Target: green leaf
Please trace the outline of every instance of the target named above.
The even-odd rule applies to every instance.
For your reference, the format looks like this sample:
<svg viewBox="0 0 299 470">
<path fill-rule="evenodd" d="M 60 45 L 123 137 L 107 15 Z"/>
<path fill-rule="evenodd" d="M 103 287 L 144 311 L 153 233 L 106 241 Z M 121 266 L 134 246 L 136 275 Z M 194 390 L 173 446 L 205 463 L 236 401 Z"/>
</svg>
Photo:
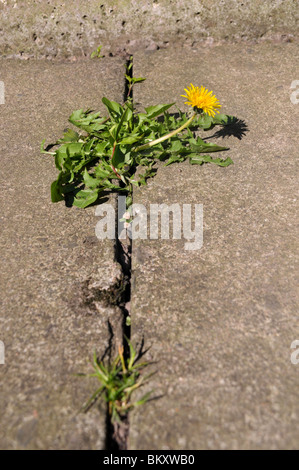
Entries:
<svg viewBox="0 0 299 470">
<path fill-rule="evenodd" d="M 112 160 L 112 165 L 116 168 L 117 168 L 122 164 L 125 162 L 125 155 L 120 149 L 118 145 L 117 145 L 115 149 L 115 151 Z"/>
<path fill-rule="evenodd" d="M 101 58 L 105 57 L 101 55 L 101 52 L 102 46 L 99 46 L 96 50 L 91 53 L 91 58 L 98 57 L 96 58 Z"/>
<path fill-rule="evenodd" d="M 60 170 L 64 167 L 69 170 L 72 166 L 72 164 L 71 159 L 77 157 L 81 159 L 82 158 L 81 151 L 84 144 L 83 143 L 79 143 L 75 142 L 77 143 L 71 143 L 63 144 L 56 150 L 55 155 L 55 163 L 56 167 Z"/>
<path fill-rule="evenodd" d="M 114 116 L 114 114 L 121 115 L 122 115 L 123 111 L 123 110 L 122 106 L 118 103 L 114 101 L 111 101 L 104 97 L 102 99 L 103 104 L 107 107 L 107 108 L 110 114 L 110 115 Z"/>
<path fill-rule="evenodd" d="M 126 67 L 126 70 L 129 71 L 130 71 L 133 66 L 133 56 L 130 56 L 129 59 L 129 63 Z"/>
<path fill-rule="evenodd" d="M 207 130 L 208 129 L 212 127 L 213 123 L 213 118 L 210 116 L 206 114 L 201 114 L 196 122 L 197 125 L 203 129 Z"/>
<path fill-rule="evenodd" d="M 125 111 L 122 115 L 120 120 L 116 129 L 115 138 L 116 141 L 118 137 L 118 135 L 124 123 L 128 122 L 132 118 L 133 114 L 131 109 L 128 106 Z"/>
<path fill-rule="evenodd" d="M 142 82 L 146 80 L 146 78 L 142 77 L 134 77 L 133 76 L 132 81 L 134 84 L 137 83 Z"/>
<path fill-rule="evenodd" d="M 219 124 L 220 125 L 226 125 L 233 121 L 233 120 L 237 118 L 235 118 L 232 116 L 227 115 L 223 114 L 217 114 L 213 119 L 213 124 L 215 125 Z"/>
<path fill-rule="evenodd" d="M 73 130 L 69 128 L 68 128 L 61 139 L 57 142 L 59 143 L 64 142 L 77 142 L 79 138 L 79 134 Z"/>
<path fill-rule="evenodd" d="M 63 194 L 62 196 L 61 179 L 61 174 L 60 174 L 57 180 L 54 181 L 51 185 L 51 200 L 53 203 L 58 202 L 64 199 Z"/>
<path fill-rule="evenodd" d="M 163 113 L 168 109 L 176 103 L 172 103 L 170 104 L 164 104 L 153 106 L 152 106 L 145 108 L 147 115 L 146 117 L 150 119 L 152 119 L 158 116 Z"/>
<path fill-rule="evenodd" d="M 104 151 L 108 145 L 108 142 L 103 141 L 98 143 L 97 143 L 95 147 L 95 151 L 97 156 L 101 156 L 104 152 Z"/>
<path fill-rule="evenodd" d="M 91 110 L 84 111 L 81 109 L 73 112 L 69 119 L 69 123 L 70 122 L 77 127 L 89 133 L 98 132 L 106 128 L 105 122 L 106 120 L 102 118 L 100 113 L 91 113 Z"/>
<path fill-rule="evenodd" d="M 224 160 L 220 158 L 216 158 L 214 159 L 209 155 L 194 155 L 196 156 L 191 156 L 190 160 L 189 160 L 192 165 L 197 164 L 201 165 L 204 163 L 213 163 L 219 166 L 224 167 L 231 165 L 233 162 L 229 157 Z"/>
<path fill-rule="evenodd" d="M 71 158 L 79 154 L 80 155 L 81 154 L 81 150 L 84 144 L 76 142 L 77 143 L 69 143 L 63 144 L 57 149 L 56 154 L 58 153 L 65 158 L 68 156 Z"/>
<path fill-rule="evenodd" d="M 134 134 L 132 134 L 127 137 L 123 138 L 119 143 L 119 144 L 126 145 L 130 145 L 136 142 L 142 138 L 143 137 L 143 133 L 142 135 Z"/>
<path fill-rule="evenodd" d="M 211 143 L 207 143 L 203 142 L 204 143 L 197 144 L 191 143 L 191 147 L 192 151 L 197 152 L 195 153 L 200 153 L 208 151 L 209 152 L 213 152 L 227 150 L 229 149 L 226 147 L 219 146 L 215 144 Z"/>
<path fill-rule="evenodd" d="M 135 402 L 133 404 L 134 407 L 140 406 L 146 403 L 150 398 L 150 397 L 153 392 L 154 391 L 150 391 L 146 393 L 142 398 Z"/>
<path fill-rule="evenodd" d="M 88 155 L 90 155 L 91 152 L 95 141 L 95 137 L 93 137 L 85 143 L 83 147 L 83 149 L 85 156 Z"/>
<path fill-rule="evenodd" d="M 236 118 L 232 116 L 223 114 L 217 114 L 213 117 L 209 116 L 206 114 L 201 114 L 198 119 L 194 121 L 194 123 L 203 129 L 206 130 L 210 129 L 216 125 L 227 125 L 233 122 Z"/>
<path fill-rule="evenodd" d="M 168 160 L 166 164 L 163 166 L 167 166 L 173 163 L 177 162 L 181 162 L 185 160 L 185 157 L 184 157 L 177 155 L 172 155 Z"/>
<path fill-rule="evenodd" d="M 83 115 L 84 115 L 84 111 L 83 109 L 79 109 L 79 110 L 74 111 L 69 118 L 69 121 L 74 124 L 76 125 L 75 123 L 81 120 Z"/>
<path fill-rule="evenodd" d="M 112 170 L 110 169 L 111 171 L 105 170 L 99 166 L 97 166 L 95 170 L 95 173 L 96 177 L 101 179 L 109 177 L 110 173 L 111 174 Z"/>
<path fill-rule="evenodd" d="M 63 165 L 66 158 L 67 158 L 67 154 L 59 151 L 61 149 L 57 149 L 55 156 L 55 165 L 58 170 L 62 170 Z"/>
<path fill-rule="evenodd" d="M 184 148 L 180 140 L 179 139 L 171 141 L 171 143 L 169 151 L 172 152 L 176 152 L 176 153 L 181 151 Z"/>
<path fill-rule="evenodd" d="M 65 145 L 67 145 L 67 147 L 66 149 L 68 154 L 71 158 L 77 156 L 77 155 L 81 155 L 81 151 L 84 145 L 84 143 L 78 142 L 73 142 Z"/>
<path fill-rule="evenodd" d="M 74 199 L 73 204 L 78 207 L 80 208 L 84 208 L 92 204 L 96 201 L 98 197 L 99 189 L 95 189 L 93 190 L 89 189 L 87 190 L 82 190 L 77 193 L 75 198 Z"/>
<path fill-rule="evenodd" d="M 91 177 L 88 172 L 86 168 L 84 170 L 83 176 L 84 182 L 87 187 L 91 189 L 93 189 L 99 186 L 99 181 L 96 179 Z"/>
</svg>

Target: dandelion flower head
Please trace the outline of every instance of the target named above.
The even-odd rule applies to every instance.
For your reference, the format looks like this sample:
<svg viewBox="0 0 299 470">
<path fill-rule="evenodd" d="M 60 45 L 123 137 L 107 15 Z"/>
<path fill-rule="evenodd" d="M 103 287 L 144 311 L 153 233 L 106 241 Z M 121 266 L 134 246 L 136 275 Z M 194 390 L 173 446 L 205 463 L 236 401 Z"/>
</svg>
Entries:
<svg viewBox="0 0 299 470">
<path fill-rule="evenodd" d="M 210 93 L 204 86 L 199 87 L 195 87 L 192 83 L 190 86 L 185 89 L 186 95 L 180 95 L 188 100 L 184 103 L 193 107 L 200 109 L 204 112 L 210 116 L 214 117 L 216 112 L 219 113 L 219 109 L 221 106 L 218 100 L 211 90 Z"/>
</svg>

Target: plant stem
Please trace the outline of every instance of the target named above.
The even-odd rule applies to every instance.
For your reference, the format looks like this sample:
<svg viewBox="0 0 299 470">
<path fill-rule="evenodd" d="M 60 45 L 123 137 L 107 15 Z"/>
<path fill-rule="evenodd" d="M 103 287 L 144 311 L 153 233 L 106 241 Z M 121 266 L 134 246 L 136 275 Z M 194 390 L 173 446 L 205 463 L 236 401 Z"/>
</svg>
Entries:
<svg viewBox="0 0 299 470">
<path fill-rule="evenodd" d="M 114 144 L 111 157 L 111 166 L 113 171 L 118 178 L 121 179 L 120 175 L 117 172 L 115 168 L 112 163 L 112 161 L 115 151 L 116 147 L 116 143 L 117 144 L 115 140 Z"/>
<path fill-rule="evenodd" d="M 130 97 L 133 86 L 133 84 L 130 84 L 127 95 L 127 99 Z"/>
<path fill-rule="evenodd" d="M 179 128 L 173 131 L 168 134 L 157 139 L 153 141 L 151 141 L 134 149 L 135 152 L 140 151 L 146 149 L 164 141 L 174 136 L 186 128 L 192 122 L 196 115 L 196 113 L 194 113 L 192 117 L 184 124 Z"/>
</svg>

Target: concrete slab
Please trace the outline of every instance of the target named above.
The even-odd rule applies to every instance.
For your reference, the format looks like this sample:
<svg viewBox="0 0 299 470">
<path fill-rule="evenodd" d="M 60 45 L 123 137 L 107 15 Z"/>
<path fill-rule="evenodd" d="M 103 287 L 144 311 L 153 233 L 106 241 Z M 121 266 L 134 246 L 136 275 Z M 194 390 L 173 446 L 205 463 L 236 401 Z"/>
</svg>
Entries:
<svg viewBox="0 0 299 470">
<path fill-rule="evenodd" d="M 293 44 L 249 46 L 244 44 L 203 49 L 162 51 L 134 55 L 134 76 L 146 76 L 148 80 L 135 88 L 134 99 L 144 106 L 175 101 L 184 109 L 182 90 L 191 83 L 213 89 L 223 106 L 222 111 L 245 121 L 248 128 L 241 140 L 233 136 L 223 137 L 214 130 L 201 133 L 207 140 L 229 145 L 232 149 L 221 156 L 230 156 L 235 164 L 225 169 L 210 165 L 199 167 L 185 163 L 159 168 L 157 176 L 144 187 L 134 190 L 134 202 L 143 204 L 148 208 L 150 203 L 204 204 L 203 247 L 198 251 L 184 250 L 185 240 L 137 240 L 133 242 L 133 266 L 131 312 L 133 342 L 144 337 L 146 346 L 152 346 L 147 357 L 156 360 L 158 373 L 147 387 L 164 396 L 140 408 L 130 418 L 130 448 L 135 449 L 292 449 L 298 448 L 299 386 L 298 366 L 291 363 L 291 343 L 299 337 L 298 304 L 298 211 L 298 130 L 299 104 L 291 103 L 291 83 L 298 78 L 299 49 Z"/>
<path fill-rule="evenodd" d="M 122 100 L 123 88 L 123 64 L 121 60 L 109 59 L 100 61 L 82 61 L 71 63 L 40 61 L 34 62 L 2 60 L 0 64 L 0 78 L 5 84 L 5 104 L 0 105 L 1 119 L 0 141 L 1 163 L 1 271 L 0 338 L 5 344 L 5 365 L 0 365 L 1 385 L 1 407 L 0 447 L 6 449 L 103 449 L 105 438 L 105 409 L 85 415 L 77 413 L 83 403 L 95 389 L 96 384 L 73 375 L 91 370 L 88 364 L 95 348 L 101 355 L 104 351 L 109 339 L 107 323 L 109 318 L 113 322 L 120 313 L 112 308 L 103 308 L 92 296 L 93 289 L 112 289 L 121 275 L 119 265 L 115 262 L 113 241 L 99 241 L 95 236 L 96 217 L 94 207 L 86 210 L 65 207 L 64 203 L 52 204 L 50 200 L 50 184 L 58 176 L 52 157 L 38 153 L 43 137 L 50 143 L 61 137 L 63 129 L 68 126 L 67 118 L 73 110 L 83 108 L 100 109 L 103 94 L 115 100 Z"/>
<path fill-rule="evenodd" d="M 65 1 L 57 0 L 1 0 L 0 5 L 0 54 L 27 57 L 58 57 L 90 55 L 91 51 L 102 44 L 106 55 L 110 50 L 115 54 L 132 51 L 138 48 L 150 49 L 169 46 L 179 42 L 190 46 L 199 41 L 209 42 L 227 40 L 254 40 L 274 38 L 278 40 L 292 40 L 298 37 L 299 26 L 297 1 L 291 0 L 249 0 L 190 0 L 186 2 L 182 0 L 125 0 L 100 2 L 96 0 L 85 2 L 74 0 Z"/>
</svg>

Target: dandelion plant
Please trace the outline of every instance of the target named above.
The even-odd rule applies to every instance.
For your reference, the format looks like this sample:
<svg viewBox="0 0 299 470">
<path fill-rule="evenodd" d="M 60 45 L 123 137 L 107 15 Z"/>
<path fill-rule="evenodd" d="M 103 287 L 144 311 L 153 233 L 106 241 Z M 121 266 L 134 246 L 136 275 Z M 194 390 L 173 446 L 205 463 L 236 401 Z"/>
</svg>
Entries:
<svg viewBox="0 0 299 470">
<path fill-rule="evenodd" d="M 155 175 L 157 161 L 162 161 L 166 165 L 182 162 L 188 159 L 192 165 L 197 164 L 211 163 L 224 167 L 233 163 L 230 158 L 212 158 L 208 153 L 228 150 L 227 148 L 213 143 L 208 143 L 200 137 L 195 137 L 195 131 L 199 129 L 207 130 L 217 125 L 225 125 L 233 121 L 234 117 L 218 113 L 221 106 L 214 94 L 201 85 L 200 89 L 192 84 L 185 91 L 186 104 L 192 107 L 191 113 L 186 113 L 175 107 L 175 103 L 154 105 L 145 108 L 145 112 L 136 112 L 130 97 L 122 105 L 103 96 L 102 101 L 108 113 L 104 116 L 100 113 L 81 109 L 73 112 L 68 121 L 78 129 L 67 129 L 62 138 L 55 143 L 56 149 L 53 153 L 45 150 L 43 140 L 41 151 L 54 157 L 56 167 L 59 173 L 51 188 L 51 197 L 53 202 L 64 200 L 76 206 L 83 208 L 100 201 L 101 197 L 108 191 L 124 192 L 127 196 L 127 205 L 131 204 L 133 187 L 147 184 L 147 179 Z M 141 78 L 131 81 L 131 85 L 145 79 Z M 170 113 L 170 108 L 174 109 L 175 113 Z M 145 170 L 137 172 L 140 167 Z"/>
</svg>

